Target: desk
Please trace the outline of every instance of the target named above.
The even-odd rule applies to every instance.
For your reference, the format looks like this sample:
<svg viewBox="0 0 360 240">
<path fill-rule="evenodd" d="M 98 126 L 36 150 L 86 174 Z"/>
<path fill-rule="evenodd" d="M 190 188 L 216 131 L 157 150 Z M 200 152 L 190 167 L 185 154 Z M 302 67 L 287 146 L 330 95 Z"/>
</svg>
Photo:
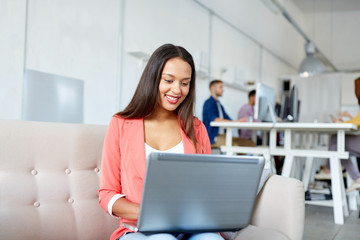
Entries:
<svg viewBox="0 0 360 240">
<path fill-rule="evenodd" d="M 221 147 L 222 151 L 228 154 L 240 153 L 265 154 L 265 160 L 277 155 L 285 156 L 285 159 L 282 174 L 284 176 L 289 177 L 293 163 L 293 157 L 322 158 L 330 158 L 331 180 L 333 200 L 334 220 L 336 224 L 344 224 L 344 215 L 347 216 L 348 212 L 347 204 L 342 176 L 341 165 L 339 159 L 349 159 L 349 153 L 345 151 L 345 132 L 357 131 L 357 127 L 349 123 L 272 123 L 228 122 L 213 122 L 209 125 L 216 127 L 223 127 L 227 129 L 226 134 L 226 145 Z M 310 141 L 304 146 L 300 145 L 300 148 L 294 148 L 293 138 L 294 132 L 307 133 L 323 133 L 332 134 L 336 133 L 337 139 L 337 151 L 321 150 L 311 149 Z M 264 146 L 251 148 L 247 147 L 232 146 L 232 128 L 241 129 L 246 129 L 270 131 L 269 146 Z M 277 131 L 284 132 L 284 147 L 277 146 L 276 141 Z M 309 164 L 306 164 L 303 179 L 308 181 L 309 175 Z"/>
</svg>

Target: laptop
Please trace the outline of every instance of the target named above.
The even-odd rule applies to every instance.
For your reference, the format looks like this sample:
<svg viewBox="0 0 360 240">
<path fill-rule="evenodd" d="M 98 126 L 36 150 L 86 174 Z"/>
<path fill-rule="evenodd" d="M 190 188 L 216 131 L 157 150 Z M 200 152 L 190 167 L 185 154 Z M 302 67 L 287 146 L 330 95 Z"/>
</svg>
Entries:
<svg viewBox="0 0 360 240">
<path fill-rule="evenodd" d="M 147 166 L 138 221 L 134 222 L 123 222 L 123 226 L 135 232 L 150 233 L 164 232 L 175 233 L 217 232 L 228 231 L 237 231 L 245 227 L 249 224 L 260 179 L 264 165 L 264 157 L 256 156 L 238 156 L 214 155 L 159 153 L 151 153 Z"/>
</svg>

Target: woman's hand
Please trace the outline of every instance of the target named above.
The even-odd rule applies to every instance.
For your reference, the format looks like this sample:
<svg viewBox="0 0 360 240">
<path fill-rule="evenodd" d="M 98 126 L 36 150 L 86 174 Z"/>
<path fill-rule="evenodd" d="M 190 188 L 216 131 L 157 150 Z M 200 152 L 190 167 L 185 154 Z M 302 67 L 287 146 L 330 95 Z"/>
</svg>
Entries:
<svg viewBox="0 0 360 240">
<path fill-rule="evenodd" d="M 335 123 L 343 123 L 343 120 L 340 118 L 336 118 L 332 121 Z"/>
<path fill-rule="evenodd" d="M 346 111 L 343 112 L 341 112 L 340 115 L 342 117 L 347 117 L 351 119 L 352 118 L 354 117 L 348 112 Z"/>
</svg>

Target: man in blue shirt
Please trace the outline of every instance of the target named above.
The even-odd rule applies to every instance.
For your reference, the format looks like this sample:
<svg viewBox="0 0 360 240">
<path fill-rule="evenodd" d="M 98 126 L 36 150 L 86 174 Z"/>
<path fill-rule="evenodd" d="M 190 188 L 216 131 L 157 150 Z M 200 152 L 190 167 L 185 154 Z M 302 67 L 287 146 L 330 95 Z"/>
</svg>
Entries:
<svg viewBox="0 0 360 240">
<path fill-rule="evenodd" d="M 212 147 L 220 147 L 221 145 L 225 145 L 225 132 L 223 128 L 215 127 L 210 126 L 210 122 L 215 121 L 221 121 L 223 122 L 228 121 L 232 121 L 228 114 L 226 112 L 224 108 L 217 98 L 223 95 L 223 82 L 220 80 L 212 80 L 209 85 L 211 96 L 205 102 L 203 106 L 203 122 L 207 130 L 210 140 Z M 242 146 L 255 146 L 255 144 L 250 140 L 239 138 L 233 138 L 233 145 Z M 245 122 L 249 120 L 246 118 L 242 118 L 236 121 Z"/>
</svg>

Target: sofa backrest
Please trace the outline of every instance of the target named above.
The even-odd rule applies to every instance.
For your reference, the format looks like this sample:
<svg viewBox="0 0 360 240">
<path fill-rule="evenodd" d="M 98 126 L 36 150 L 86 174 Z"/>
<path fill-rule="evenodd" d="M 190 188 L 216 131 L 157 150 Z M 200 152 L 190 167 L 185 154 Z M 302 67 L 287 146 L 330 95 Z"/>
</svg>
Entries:
<svg viewBox="0 0 360 240">
<path fill-rule="evenodd" d="M 109 239 L 110 235 L 118 226 L 118 219 L 108 216 L 99 206 L 97 193 L 99 185 L 101 152 L 107 126 L 92 125 L 18 121 L 8 120 L 0 120 L 0 239 Z"/>
</svg>

